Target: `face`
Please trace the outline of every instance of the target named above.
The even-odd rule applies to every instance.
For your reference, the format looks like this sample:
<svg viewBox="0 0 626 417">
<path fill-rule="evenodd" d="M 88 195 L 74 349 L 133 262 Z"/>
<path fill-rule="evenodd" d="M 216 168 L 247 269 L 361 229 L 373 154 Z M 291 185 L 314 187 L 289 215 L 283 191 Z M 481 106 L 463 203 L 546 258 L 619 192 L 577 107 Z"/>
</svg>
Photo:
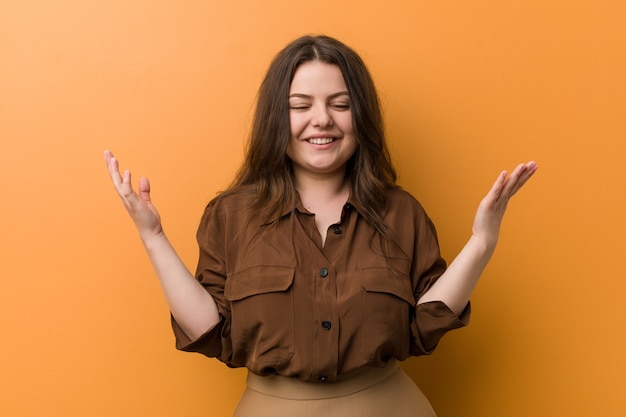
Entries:
<svg viewBox="0 0 626 417">
<path fill-rule="evenodd" d="M 345 165 L 357 149 L 357 142 L 353 130 L 350 98 L 342 73 L 338 66 L 316 61 L 310 61 L 298 66 L 290 86 L 289 97 L 291 136 L 286 151 L 293 164 L 295 178 L 304 175 L 323 177 L 337 175 L 345 175 Z"/>
</svg>

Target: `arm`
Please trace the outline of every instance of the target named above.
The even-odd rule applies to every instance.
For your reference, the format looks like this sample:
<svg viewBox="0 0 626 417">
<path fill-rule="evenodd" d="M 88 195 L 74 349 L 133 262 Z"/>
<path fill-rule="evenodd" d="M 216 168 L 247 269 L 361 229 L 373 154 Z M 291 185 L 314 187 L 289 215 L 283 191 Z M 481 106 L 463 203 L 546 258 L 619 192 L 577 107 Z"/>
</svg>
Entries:
<svg viewBox="0 0 626 417">
<path fill-rule="evenodd" d="M 492 188 L 480 203 L 475 218 L 471 237 L 465 246 L 449 266 L 447 270 L 427 292 L 419 299 L 418 304 L 433 301 L 442 301 L 454 312 L 458 315 L 463 311 L 478 280 L 490 259 L 496 247 L 502 220 L 509 200 L 527 181 L 536 171 L 538 167 L 534 161 L 524 164 L 520 164 L 507 178 L 507 172 L 503 171 L 498 177 Z"/>
<path fill-rule="evenodd" d="M 220 321 L 217 307 L 213 299 L 188 270 L 169 242 L 162 228 L 160 217 L 150 198 L 150 185 L 147 178 L 140 178 L 137 194 L 132 188 L 130 171 L 126 170 L 122 176 L 119 171 L 118 162 L 111 152 L 105 151 L 105 161 L 115 189 L 122 200 L 138 231 L 141 239 L 160 282 L 163 291 L 172 314 L 188 337 L 193 340 L 212 328 Z"/>
</svg>

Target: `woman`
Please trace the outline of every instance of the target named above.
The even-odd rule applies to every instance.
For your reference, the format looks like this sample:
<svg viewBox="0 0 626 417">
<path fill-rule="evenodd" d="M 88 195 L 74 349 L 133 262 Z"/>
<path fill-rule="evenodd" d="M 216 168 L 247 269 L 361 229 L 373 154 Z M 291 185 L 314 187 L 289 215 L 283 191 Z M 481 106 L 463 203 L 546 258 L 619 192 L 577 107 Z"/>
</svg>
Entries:
<svg viewBox="0 0 626 417">
<path fill-rule="evenodd" d="M 431 353 L 444 333 L 469 323 L 469 296 L 494 250 L 508 201 L 538 169 L 534 162 L 519 165 L 509 176 L 503 171 L 478 208 L 470 240 L 448 268 L 441 257 L 434 227 L 418 201 L 395 185 L 396 175 L 385 143 L 383 123 L 376 90 L 365 65 L 354 51 L 333 38 L 305 36 L 291 43 L 274 58 L 260 89 L 251 138 L 243 165 L 230 188 L 210 202 L 202 218 L 197 234 L 200 256 L 195 277 L 187 270 L 164 235 L 158 212 L 151 203 L 148 179 L 141 178 L 137 194 L 132 188 L 129 170 L 120 175 L 117 161 L 108 150 L 105 157 L 112 181 L 137 227 L 170 306 L 178 348 L 216 357 L 230 366 L 249 368 L 248 386 L 235 413 L 236 417 L 333 415 L 342 416 L 435 416 L 434 411 L 416 386 L 400 369 L 397 362 L 411 356 Z"/>
</svg>

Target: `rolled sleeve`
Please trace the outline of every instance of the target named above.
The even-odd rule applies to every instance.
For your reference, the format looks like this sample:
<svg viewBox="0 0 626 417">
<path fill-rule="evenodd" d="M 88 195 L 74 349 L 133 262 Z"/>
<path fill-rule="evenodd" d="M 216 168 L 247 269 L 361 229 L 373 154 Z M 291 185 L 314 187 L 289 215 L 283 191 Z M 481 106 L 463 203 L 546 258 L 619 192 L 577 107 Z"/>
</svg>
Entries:
<svg viewBox="0 0 626 417">
<path fill-rule="evenodd" d="M 176 349 L 188 352 L 197 352 L 210 357 L 216 357 L 222 359 L 224 355 L 228 355 L 228 348 L 229 340 L 223 336 L 229 334 L 230 320 L 230 307 L 224 296 L 224 290 L 226 277 L 225 256 L 225 215 L 219 203 L 207 207 L 199 225 L 196 236 L 199 247 L 199 258 L 196 273 L 196 278 L 204 288 L 211 296 L 215 302 L 221 319 L 219 323 L 194 340 L 190 339 L 177 322 L 175 318 L 171 315 L 171 324 L 176 340 Z"/>
<path fill-rule="evenodd" d="M 411 327 L 411 355 L 427 355 L 433 352 L 437 346 L 441 338 L 448 332 L 455 329 L 466 326 L 469 322 L 471 313 L 471 306 L 469 302 L 459 317 L 445 304 L 441 300 L 423 303 L 417 305 L 414 318 Z"/>
<path fill-rule="evenodd" d="M 411 326 L 411 355 L 424 355 L 432 353 L 443 336 L 449 331 L 468 325 L 471 313 L 471 307 L 469 301 L 461 314 L 457 316 L 442 300 L 417 304 Z M 415 224 L 414 249 L 414 265 L 412 275 L 415 299 L 418 300 L 430 289 L 446 270 L 447 265 L 441 254 L 436 230 L 434 225 L 422 207 L 418 203 L 414 219 Z"/>
<path fill-rule="evenodd" d="M 171 317 L 171 324 L 176 340 L 176 349 L 188 352 L 197 352 L 209 357 L 216 357 L 220 356 L 222 351 L 221 344 L 221 336 L 224 324 L 224 319 L 222 316 L 220 322 L 195 340 L 190 339 L 178 324 L 172 315 Z"/>
</svg>

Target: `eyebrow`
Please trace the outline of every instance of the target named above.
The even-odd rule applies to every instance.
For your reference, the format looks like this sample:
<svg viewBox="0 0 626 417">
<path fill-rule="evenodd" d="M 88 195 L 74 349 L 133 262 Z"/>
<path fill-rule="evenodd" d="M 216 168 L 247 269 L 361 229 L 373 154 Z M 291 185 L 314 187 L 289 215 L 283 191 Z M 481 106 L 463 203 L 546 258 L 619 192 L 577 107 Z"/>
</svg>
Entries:
<svg viewBox="0 0 626 417">
<path fill-rule="evenodd" d="M 294 93 L 289 95 L 289 98 L 303 98 L 308 99 L 313 97 L 310 95 L 299 93 Z M 341 91 L 336 93 L 332 94 L 327 98 L 332 99 L 345 95 L 349 97 L 349 93 L 346 91 Z"/>
</svg>

